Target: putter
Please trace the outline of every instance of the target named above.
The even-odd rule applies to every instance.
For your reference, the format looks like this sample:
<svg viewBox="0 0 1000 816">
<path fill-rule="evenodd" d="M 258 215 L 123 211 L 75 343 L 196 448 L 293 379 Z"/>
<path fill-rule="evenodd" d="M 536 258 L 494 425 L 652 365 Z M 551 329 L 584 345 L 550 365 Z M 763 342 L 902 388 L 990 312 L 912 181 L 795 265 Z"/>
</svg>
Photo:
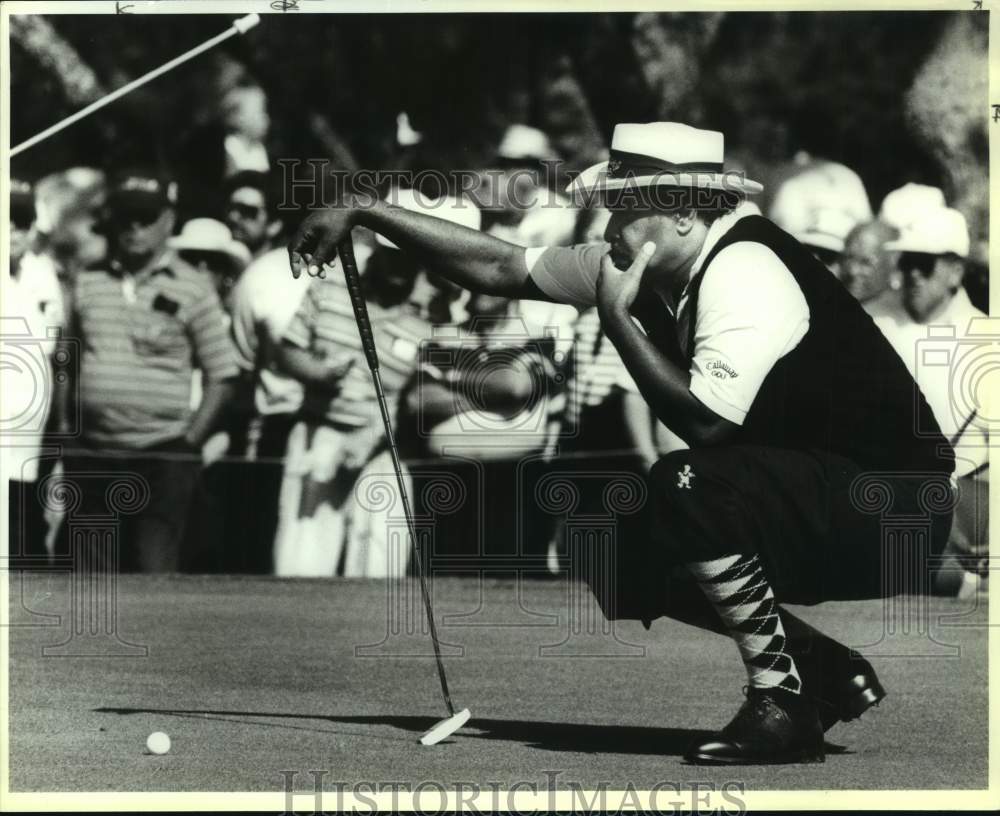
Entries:
<svg viewBox="0 0 1000 816">
<path fill-rule="evenodd" d="M 442 693 L 449 716 L 439 721 L 420 738 L 420 743 L 426 746 L 438 743 L 453 733 L 470 719 L 471 714 L 468 708 L 456 712 L 450 695 L 443 663 L 430 599 L 426 583 L 419 540 L 416 534 L 403 474 L 379 371 L 379 359 L 363 294 L 355 257 L 352 237 L 349 233 L 338 245 L 338 252 L 344 269 L 344 273 L 364 352 L 372 377 L 402 503 L 413 552 L 417 564 L 420 587 L 427 616 Z"/>
</svg>

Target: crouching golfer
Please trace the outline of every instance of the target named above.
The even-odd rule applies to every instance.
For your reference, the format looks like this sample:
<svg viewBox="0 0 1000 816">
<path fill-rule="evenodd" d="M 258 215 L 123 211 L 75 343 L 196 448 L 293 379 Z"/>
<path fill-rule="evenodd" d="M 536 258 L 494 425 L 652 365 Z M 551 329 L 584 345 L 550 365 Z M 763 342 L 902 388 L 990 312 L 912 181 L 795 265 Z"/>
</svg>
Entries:
<svg viewBox="0 0 1000 816">
<path fill-rule="evenodd" d="M 612 213 L 603 244 L 525 249 L 444 221 L 356 198 L 308 216 L 289 246 L 292 270 L 316 275 L 335 258 L 337 244 L 355 224 L 374 229 L 473 291 L 598 307 L 602 325 L 655 414 L 691 446 L 663 457 L 651 471 L 651 493 L 659 519 L 650 543 L 627 551 L 621 594 L 632 606 L 604 612 L 648 621 L 663 614 L 733 638 L 749 675 L 746 700 L 727 727 L 687 751 L 690 762 L 746 764 L 823 760 L 825 730 L 837 722 L 854 718 L 886 695 L 870 664 L 850 649 L 815 630 L 778 604 L 874 598 L 908 589 L 892 564 L 941 553 L 951 524 L 953 453 L 903 363 L 852 296 L 802 245 L 771 222 L 736 206 L 745 195 L 762 191 L 761 185 L 723 171 L 723 135 L 675 123 L 621 124 L 614 131 L 610 161 L 585 170 L 573 183 L 576 193 L 598 192 Z M 885 556 L 878 502 L 888 503 L 890 513 L 931 518 L 929 540 L 909 540 L 895 562 Z"/>
</svg>

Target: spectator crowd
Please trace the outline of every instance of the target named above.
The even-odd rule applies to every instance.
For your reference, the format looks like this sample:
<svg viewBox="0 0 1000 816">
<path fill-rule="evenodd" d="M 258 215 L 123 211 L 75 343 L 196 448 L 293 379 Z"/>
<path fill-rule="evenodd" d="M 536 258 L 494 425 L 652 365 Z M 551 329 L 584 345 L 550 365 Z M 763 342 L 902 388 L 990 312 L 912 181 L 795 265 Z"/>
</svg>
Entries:
<svg viewBox="0 0 1000 816">
<path fill-rule="evenodd" d="M 410 556 L 378 408 L 343 276 L 334 268 L 323 278 L 291 277 L 285 244 L 299 212 L 280 209 L 284 192 L 264 96 L 258 87 L 241 87 L 226 96 L 221 122 L 196 136 L 173 176 L 154 164 L 69 169 L 39 180 L 13 178 L 10 193 L 10 270 L 3 289 L 4 344 L 23 350 L 22 364 L 2 367 L 5 421 L 27 416 L 3 453 L 13 563 L 36 568 L 71 553 L 88 520 L 118 512 L 118 569 L 147 572 L 223 572 L 310 576 L 377 576 L 405 574 Z M 592 310 L 464 292 L 386 238 L 358 229 L 354 235 L 385 388 L 418 518 L 435 521 L 435 551 L 481 558 L 516 569 L 518 557 L 553 572 L 563 564 L 565 512 L 545 512 L 533 499 L 540 479 L 553 472 L 644 474 L 658 457 L 686 443 L 654 419 Z M 973 416 L 958 410 L 948 367 L 922 364 L 927 341 L 942 348 L 970 337 L 983 314 L 962 286 L 971 244 L 965 219 L 936 188 L 908 182 L 873 208 L 861 177 L 840 163 L 810 160 L 777 187 L 764 214 L 808 246 L 858 300 L 906 363 L 948 437 L 956 441 L 963 495 L 984 497 L 988 476 L 984 432 Z M 490 179 L 506 193 L 495 207 L 481 209 L 454 189 L 436 198 L 399 185 L 381 192 L 392 202 L 532 247 L 602 241 L 607 211 L 579 208 L 546 185 L 544 164 L 559 159 L 544 132 L 518 123 L 500 140 Z M 986 569 L 984 498 L 956 514 L 952 550 L 971 582 Z M 124 510 L 108 506 L 113 484 L 126 473 L 145 485 L 142 500 Z M 600 479 L 582 481 L 576 514 L 601 508 Z M 73 485 L 74 502 L 58 501 L 54 481 Z M 445 502 L 432 486 L 459 485 Z M 400 147 L 420 136 L 408 130 Z"/>
</svg>

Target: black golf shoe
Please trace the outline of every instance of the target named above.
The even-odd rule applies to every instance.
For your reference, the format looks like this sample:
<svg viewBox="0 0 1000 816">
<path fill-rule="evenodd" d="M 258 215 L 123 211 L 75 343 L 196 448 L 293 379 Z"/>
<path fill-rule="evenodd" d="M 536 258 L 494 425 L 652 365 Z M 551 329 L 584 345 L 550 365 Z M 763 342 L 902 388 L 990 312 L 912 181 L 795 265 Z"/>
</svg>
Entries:
<svg viewBox="0 0 1000 816">
<path fill-rule="evenodd" d="M 706 740 L 691 747 L 685 755 L 687 761 L 694 764 L 741 765 L 821 762 L 825 761 L 825 747 L 822 727 L 817 709 L 809 697 L 771 689 L 748 688 L 746 700 L 732 721 L 718 733 Z"/>
<path fill-rule="evenodd" d="M 812 639 L 811 649 L 804 654 L 794 654 L 795 663 L 803 683 L 803 693 L 812 699 L 818 711 L 824 732 L 839 722 L 857 719 L 867 710 L 885 698 L 886 693 L 871 664 L 858 653 L 826 636 Z"/>
</svg>

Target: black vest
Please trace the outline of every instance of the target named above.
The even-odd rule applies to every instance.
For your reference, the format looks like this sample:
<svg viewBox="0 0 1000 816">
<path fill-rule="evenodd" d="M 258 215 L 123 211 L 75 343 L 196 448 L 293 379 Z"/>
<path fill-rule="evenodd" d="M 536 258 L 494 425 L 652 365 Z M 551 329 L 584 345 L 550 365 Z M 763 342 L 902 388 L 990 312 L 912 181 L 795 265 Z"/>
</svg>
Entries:
<svg viewBox="0 0 1000 816">
<path fill-rule="evenodd" d="M 698 292 L 706 274 L 710 274 L 712 261 L 726 246 L 750 240 L 770 248 L 793 275 L 804 296 L 810 312 L 809 327 L 799 344 L 777 362 L 764 380 L 740 430 L 737 444 L 755 444 L 794 449 L 816 449 L 838 454 L 874 470 L 932 471 L 950 473 L 954 466 L 954 452 L 942 434 L 928 404 L 904 364 L 866 312 L 826 267 L 795 239 L 762 216 L 749 216 L 739 219 L 712 248 L 691 285 L 688 305 L 691 327 L 685 356 L 676 340 L 676 324 L 667 323 L 673 332 L 663 332 L 664 311 L 659 308 L 655 322 L 647 309 L 637 314 L 654 343 L 688 370 L 693 356 Z M 671 343 L 664 334 L 674 333 Z"/>
</svg>

